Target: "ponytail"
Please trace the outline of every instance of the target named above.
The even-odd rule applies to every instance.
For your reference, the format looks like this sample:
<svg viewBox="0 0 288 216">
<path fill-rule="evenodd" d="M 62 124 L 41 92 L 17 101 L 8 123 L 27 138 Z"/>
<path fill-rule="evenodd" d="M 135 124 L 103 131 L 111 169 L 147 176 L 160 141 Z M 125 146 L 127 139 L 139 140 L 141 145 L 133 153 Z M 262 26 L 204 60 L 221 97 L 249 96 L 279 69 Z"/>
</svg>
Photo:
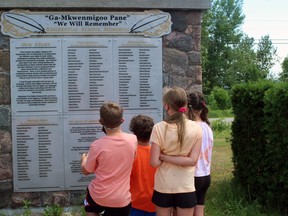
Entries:
<svg viewBox="0 0 288 216">
<path fill-rule="evenodd" d="M 195 111 L 197 111 L 201 114 L 199 116 L 202 121 L 207 123 L 210 127 L 210 123 L 211 124 L 208 118 L 208 113 L 209 111 L 205 101 L 204 96 L 201 92 L 195 91 L 193 92 L 192 92 L 187 95 L 188 99 L 188 108 L 189 110 L 188 115 L 189 119 L 194 120 L 196 120 L 197 115 L 196 117 Z"/>
</svg>

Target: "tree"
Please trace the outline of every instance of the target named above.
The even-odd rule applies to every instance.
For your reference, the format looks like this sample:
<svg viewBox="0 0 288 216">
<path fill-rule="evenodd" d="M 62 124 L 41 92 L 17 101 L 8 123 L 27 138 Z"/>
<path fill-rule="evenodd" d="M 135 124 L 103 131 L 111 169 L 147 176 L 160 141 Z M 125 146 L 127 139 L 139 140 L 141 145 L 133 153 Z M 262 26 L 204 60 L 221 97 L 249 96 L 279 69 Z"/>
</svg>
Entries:
<svg viewBox="0 0 288 216">
<path fill-rule="evenodd" d="M 280 75 L 280 80 L 286 82 L 288 82 L 288 57 L 284 57 L 286 58 L 284 59 L 281 65 L 282 71 Z"/>
<path fill-rule="evenodd" d="M 233 52 L 232 60 L 230 66 L 227 70 L 225 78 L 225 82 L 227 86 L 231 87 L 232 86 L 236 83 L 244 83 L 250 81 L 255 81 L 257 80 L 259 76 L 259 72 L 257 67 L 256 54 L 253 50 L 254 43 L 254 39 L 244 35 L 242 39 L 240 40 L 239 44 L 235 45 Z"/>
<path fill-rule="evenodd" d="M 204 84 L 203 88 L 206 93 L 210 92 L 214 86 L 225 87 L 226 83 L 224 82 L 224 78 L 227 71 L 228 67 L 232 60 L 231 55 L 235 45 L 239 43 L 242 36 L 240 29 L 242 22 L 243 24 L 244 17 L 242 14 L 242 8 L 243 0 L 214 0 L 212 3 L 211 9 L 204 15 L 202 25 L 202 44 L 203 80 Z"/>
<path fill-rule="evenodd" d="M 211 8 L 203 17 L 202 28 L 202 43 L 201 47 L 202 53 L 203 87 L 204 93 L 208 95 L 215 86 L 226 89 L 231 89 L 231 87 L 237 83 L 242 82 L 255 81 L 261 79 L 266 79 L 269 71 L 275 63 L 274 58 L 276 51 L 268 35 L 261 38 L 258 44 L 255 43 L 254 38 L 250 38 L 242 32 L 241 28 L 245 17 L 242 13 L 243 0 L 213 0 Z"/>
<path fill-rule="evenodd" d="M 256 53 L 259 70 L 261 71 L 264 78 L 266 78 L 269 72 L 269 71 L 275 63 L 274 56 L 276 55 L 277 49 L 273 47 L 272 41 L 270 39 L 268 35 L 261 37 L 261 39 L 260 39 Z"/>
<path fill-rule="evenodd" d="M 255 43 L 254 39 L 244 35 L 243 36 L 239 44 L 235 47 L 233 51 L 234 55 L 233 57 L 233 61 L 226 75 L 226 82 L 228 86 L 232 86 L 237 83 L 244 82 L 261 80 L 266 79 L 268 75 L 271 68 L 275 63 L 274 57 L 276 52 L 276 50 L 273 46 L 271 41 L 268 36 L 261 37 L 261 38 L 255 50 Z"/>
</svg>

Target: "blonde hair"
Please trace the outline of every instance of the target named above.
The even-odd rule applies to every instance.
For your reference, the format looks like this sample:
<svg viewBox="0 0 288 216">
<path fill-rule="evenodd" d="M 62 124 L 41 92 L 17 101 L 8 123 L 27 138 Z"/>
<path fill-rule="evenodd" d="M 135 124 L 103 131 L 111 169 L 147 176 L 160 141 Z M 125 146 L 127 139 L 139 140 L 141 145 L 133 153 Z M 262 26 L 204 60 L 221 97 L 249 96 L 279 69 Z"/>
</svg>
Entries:
<svg viewBox="0 0 288 216">
<path fill-rule="evenodd" d="M 163 103 L 168 105 L 170 110 L 171 109 L 174 111 L 176 111 L 173 115 L 167 116 L 165 120 L 164 121 L 168 123 L 174 123 L 177 125 L 178 131 L 178 141 L 180 145 L 181 148 L 183 140 L 183 139 L 185 132 L 185 121 L 187 117 L 185 113 L 179 111 L 179 109 L 183 107 L 187 108 L 187 97 L 186 93 L 184 89 L 180 87 L 174 86 L 166 91 L 164 94 L 163 99 Z"/>
<path fill-rule="evenodd" d="M 112 129 L 117 127 L 121 125 L 123 117 L 123 108 L 118 104 L 114 102 L 107 102 L 102 105 L 100 109 L 100 121 L 102 125 L 108 128 L 110 128 Z"/>
</svg>

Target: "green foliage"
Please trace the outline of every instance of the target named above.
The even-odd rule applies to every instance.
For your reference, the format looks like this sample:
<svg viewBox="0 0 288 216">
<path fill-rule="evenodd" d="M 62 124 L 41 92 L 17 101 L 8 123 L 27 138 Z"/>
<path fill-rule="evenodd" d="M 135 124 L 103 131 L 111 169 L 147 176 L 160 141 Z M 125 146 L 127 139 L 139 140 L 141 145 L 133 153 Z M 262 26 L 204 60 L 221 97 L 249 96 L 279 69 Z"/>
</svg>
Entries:
<svg viewBox="0 0 288 216">
<path fill-rule="evenodd" d="M 287 109 L 288 103 L 288 84 L 277 84 L 270 82 L 259 82 L 236 85 L 232 90 L 232 104 L 235 117 L 232 126 L 232 141 L 231 145 L 233 153 L 234 173 L 235 180 L 241 184 L 251 199 L 252 200 L 257 200 L 263 204 L 272 206 L 287 214 L 288 198 L 287 188 L 288 190 L 287 152 L 288 140 L 287 136 L 288 132 L 288 125 L 282 121 L 288 117 Z"/>
<path fill-rule="evenodd" d="M 269 36 L 263 36 L 256 45 L 254 39 L 249 37 L 243 33 L 241 28 L 244 20 L 244 16 L 242 10 L 243 0 L 213 0 L 212 3 L 211 8 L 203 17 L 201 37 L 202 42 L 201 45 L 202 67 L 203 73 L 203 90 L 205 94 L 209 94 L 215 86 L 227 89 L 231 89 L 235 84 L 244 82 L 261 80 L 266 79 L 270 69 L 271 69 L 275 62 L 276 54 L 276 49 L 274 48 Z"/>
<path fill-rule="evenodd" d="M 211 118 L 219 118 L 230 117 L 234 117 L 233 111 L 232 109 L 224 110 L 215 110 L 209 109 L 208 117 Z"/>
<path fill-rule="evenodd" d="M 215 184 L 217 184 L 212 192 L 210 188 L 208 191 L 209 195 L 208 199 L 206 203 L 205 211 L 205 215 L 210 216 L 228 216 L 226 215 L 233 216 L 277 216 L 281 215 L 270 209 L 266 209 L 261 206 L 257 200 L 250 202 L 249 199 L 244 192 L 240 185 L 230 180 L 225 179 Z"/>
<path fill-rule="evenodd" d="M 231 103 L 229 94 L 228 90 L 226 90 L 222 88 L 218 87 L 214 87 L 207 99 L 208 101 L 209 106 L 213 109 L 218 109 L 223 110 L 231 108 Z"/>
<path fill-rule="evenodd" d="M 24 204 L 23 209 L 24 209 L 23 216 L 31 216 L 32 215 L 32 211 L 30 206 L 31 204 L 32 203 L 28 200 L 24 200 L 23 203 Z"/>
<path fill-rule="evenodd" d="M 267 91 L 264 98 L 265 107 L 264 108 L 265 120 L 265 124 L 264 126 L 267 133 L 266 135 L 267 143 L 265 154 L 265 166 L 266 182 L 268 190 L 264 199 L 269 203 L 269 200 L 273 200 L 278 202 L 273 203 L 275 207 L 279 207 L 282 211 L 288 214 L 288 169 L 287 171 L 288 163 L 287 159 L 288 151 L 288 140 L 287 136 L 288 132 L 288 126 L 286 120 L 288 117 L 287 106 L 288 108 L 288 83 L 279 83 L 272 88 Z"/>
<path fill-rule="evenodd" d="M 265 136 L 265 132 L 263 128 L 264 122 L 264 114 L 263 110 L 264 106 L 264 102 L 263 102 L 265 91 L 270 88 L 272 84 L 263 82 L 265 83 L 252 83 L 236 85 L 232 90 L 232 95 L 231 99 L 235 117 L 232 126 L 232 141 L 231 145 L 233 153 L 233 161 L 235 169 L 234 174 L 235 179 L 243 185 L 250 188 L 253 199 L 257 198 L 256 193 L 263 195 L 266 191 L 266 186 L 264 183 L 264 178 L 261 174 L 264 168 L 264 162 L 261 158 L 265 151 L 265 145 L 266 141 Z"/>
<path fill-rule="evenodd" d="M 232 157 L 230 141 L 228 142 L 221 142 L 227 137 L 227 133 L 231 130 L 224 130 L 223 133 L 214 132 L 214 142 L 211 172 L 212 181 L 207 193 L 205 205 L 205 216 L 248 216 L 278 216 L 282 215 L 273 209 L 268 208 L 266 205 L 262 206 L 257 200 L 253 201 L 249 198 L 249 194 L 246 194 L 241 185 L 233 181 L 231 173 L 233 169 L 233 165 L 231 161 L 231 157 Z"/>
<path fill-rule="evenodd" d="M 86 216 L 86 212 L 84 206 L 73 206 L 75 207 L 71 207 L 69 210 L 69 216 Z"/>
<path fill-rule="evenodd" d="M 258 67 L 256 54 L 254 50 L 254 39 L 244 35 L 239 44 L 236 45 L 233 51 L 233 62 L 227 70 L 226 73 L 226 80 L 225 82 L 227 86 L 233 86 L 234 84 L 241 83 L 245 83 L 249 81 L 257 81 L 260 77 L 261 79 L 265 78 L 265 75 L 262 75 L 261 72 Z"/>
<path fill-rule="evenodd" d="M 44 216 L 62 216 L 63 212 L 63 208 L 58 205 L 54 205 L 50 206 L 47 206 L 44 210 Z"/>
<path fill-rule="evenodd" d="M 241 6 L 243 0 L 213 0 L 211 8 L 203 17 L 202 30 L 202 44 L 201 51 L 202 49 L 203 69 L 204 92 L 209 93 L 214 86 L 224 87 L 225 83 L 223 83 L 227 67 L 230 62 L 231 57 L 231 53 L 233 49 L 233 44 L 238 44 L 240 40 L 241 36 L 240 27 L 243 22 L 244 18 Z"/>
<path fill-rule="evenodd" d="M 231 123 L 226 121 L 222 119 L 216 119 L 218 120 L 214 120 L 212 123 L 212 130 L 216 132 L 221 132 L 226 130 L 226 131 L 230 130 L 231 126 Z"/>
<path fill-rule="evenodd" d="M 260 41 L 259 41 L 256 53 L 257 60 L 259 71 L 261 71 L 264 76 L 262 77 L 264 78 L 266 77 L 269 72 L 269 71 L 273 66 L 275 63 L 274 57 L 276 54 L 276 48 L 273 47 L 273 44 L 269 37 L 269 35 L 264 35 L 266 36 L 261 37 Z"/>
<path fill-rule="evenodd" d="M 288 82 L 288 57 L 286 57 L 283 61 L 281 65 L 282 69 L 282 71 L 280 75 L 280 80 L 284 82 Z"/>
<path fill-rule="evenodd" d="M 7 216 L 7 215 L 1 212 L 0 211 L 0 216 Z"/>
</svg>

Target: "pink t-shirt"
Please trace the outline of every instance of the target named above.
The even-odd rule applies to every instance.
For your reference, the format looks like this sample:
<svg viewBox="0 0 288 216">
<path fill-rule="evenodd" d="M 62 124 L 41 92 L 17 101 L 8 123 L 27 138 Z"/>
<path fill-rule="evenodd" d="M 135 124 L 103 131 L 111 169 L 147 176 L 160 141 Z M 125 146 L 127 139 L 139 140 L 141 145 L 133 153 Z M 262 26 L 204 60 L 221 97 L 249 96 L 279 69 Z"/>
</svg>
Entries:
<svg viewBox="0 0 288 216">
<path fill-rule="evenodd" d="M 91 196 L 96 203 L 102 206 L 111 207 L 122 207 L 126 206 L 131 202 L 130 185 L 130 176 L 134 159 L 137 144 L 137 140 L 136 136 L 132 134 L 123 133 L 119 136 L 105 136 L 93 142 L 90 147 L 87 160 L 84 166 L 88 172 L 94 172 L 96 177 L 91 181 L 88 187 Z"/>
</svg>

